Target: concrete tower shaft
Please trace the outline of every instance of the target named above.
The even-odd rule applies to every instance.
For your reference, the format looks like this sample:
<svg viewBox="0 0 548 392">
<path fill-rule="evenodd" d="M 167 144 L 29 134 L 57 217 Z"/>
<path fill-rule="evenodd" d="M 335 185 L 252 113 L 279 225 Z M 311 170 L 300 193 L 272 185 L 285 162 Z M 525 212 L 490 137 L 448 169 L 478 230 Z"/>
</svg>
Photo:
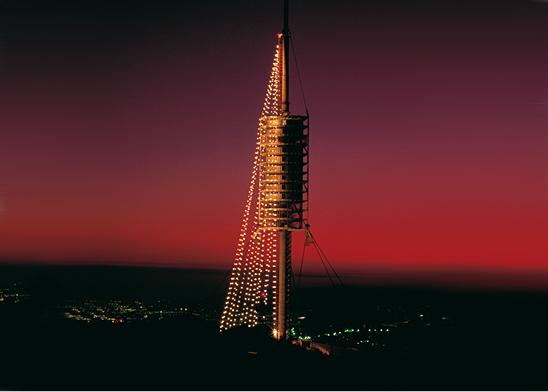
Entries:
<svg viewBox="0 0 548 392">
<path fill-rule="evenodd" d="M 308 158 L 308 150 L 307 117 L 284 114 L 280 116 L 269 116 L 266 120 L 260 139 L 260 162 L 259 197 L 261 204 L 259 220 L 262 225 L 262 229 L 278 231 L 277 302 L 273 331 L 276 338 L 281 340 L 287 338 L 287 320 L 289 293 L 291 278 L 291 231 L 304 229 L 308 186 L 307 172 Z"/>
<path fill-rule="evenodd" d="M 279 44 L 281 48 L 281 116 L 272 116 L 266 119 L 266 125 L 260 143 L 262 148 L 264 167 L 259 185 L 260 191 L 264 193 L 264 211 L 265 217 L 263 221 L 268 228 L 278 230 L 278 280 L 277 312 L 275 316 L 274 335 L 278 340 L 287 339 L 289 287 L 291 280 L 291 231 L 303 229 L 305 222 L 305 205 L 308 195 L 308 151 L 307 116 L 291 116 L 289 106 L 289 49 L 290 41 L 288 0 L 284 0 L 284 9 L 283 26 Z"/>
</svg>

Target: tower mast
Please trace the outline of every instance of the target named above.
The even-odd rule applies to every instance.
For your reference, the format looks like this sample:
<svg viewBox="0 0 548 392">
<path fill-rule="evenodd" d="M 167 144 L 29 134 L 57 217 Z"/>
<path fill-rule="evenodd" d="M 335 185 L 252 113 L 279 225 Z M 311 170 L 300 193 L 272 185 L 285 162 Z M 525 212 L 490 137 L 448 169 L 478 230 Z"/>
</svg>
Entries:
<svg viewBox="0 0 548 392">
<path fill-rule="evenodd" d="M 278 284 L 277 323 L 275 337 L 279 340 L 283 340 L 287 338 L 287 308 L 286 310 L 288 289 L 287 285 L 288 281 L 288 268 L 290 271 L 291 255 L 291 232 L 287 230 L 287 225 L 278 232 L 279 249 L 278 272 Z M 281 111 L 283 117 L 289 117 L 289 51 L 288 0 L 283 0 L 283 8 L 282 49 L 281 84 Z"/>
<path fill-rule="evenodd" d="M 308 180 L 308 116 L 290 114 L 289 106 L 289 62 L 290 34 L 288 24 L 288 0 L 283 0 L 283 31 L 277 35 L 277 42 L 271 77 L 259 123 L 256 157 L 234 263 L 225 304 L 220 322 L 220 331 L 243 325 L 253 327 L 262 322 L 271 323 L 273 336 L 280 341 L 288 338 L 288 308 L 291 279 L 291 232 L 304 230 L 307 218 Z M 259 304 L 271 306 L 271 315 L 260 314 Z M 255 217 L 251 221 L 252 201 L 255 200 Z M 249 231 L 249 222 L 254 229 Z"/>
<path fill-rule="evenodd" d="M 289 44 L 290 46 L 289 38 L 288 13 L 289 13 L 288 6 L 288 0 L 284 0 L 284 8 L 283 21 L 282 38 L 283 36 L 282 45 L 283 45 L 282 52 L 282 62 L 281 93 L 281 98 L 282 112 L 285 116 L 289 114 Z"/>
</svg>

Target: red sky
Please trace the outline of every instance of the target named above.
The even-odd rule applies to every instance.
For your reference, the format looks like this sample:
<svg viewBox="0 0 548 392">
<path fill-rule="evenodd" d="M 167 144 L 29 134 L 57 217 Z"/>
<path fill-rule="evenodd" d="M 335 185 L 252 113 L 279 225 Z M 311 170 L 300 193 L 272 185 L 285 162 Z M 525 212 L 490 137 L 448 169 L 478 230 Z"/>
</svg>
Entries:
<svg viewBox="0 0 548 392">
<path fill-rule="evenodd" d="M 12 16 L 0 30 L 0 260 L 13 261 L 166 264 L 229 268 L 234 251 L 251 167 L 257 121 L 268 76 L 275 35 L 280 23 L 279 4 L 259 4 L 249 1 L 230 3 L 207 1 L 197 5 L 163 3 L 126 5 L 107 2 L 86 7 L 60 3 L 55 9 L 30 2 L 30 11 L 12 2 L 2 14 Z M 548 275 L 548 5 L 542 2 L 428 2 L 322 2 L 306 1 L 295 3 L 291 23 L 311 117 L 311 221 L 314 234 L 336 267 L 342 270 L 449 270 L 530 272 Z M 303 109 L 294 83 L 294 110 Z"/>
</svg>

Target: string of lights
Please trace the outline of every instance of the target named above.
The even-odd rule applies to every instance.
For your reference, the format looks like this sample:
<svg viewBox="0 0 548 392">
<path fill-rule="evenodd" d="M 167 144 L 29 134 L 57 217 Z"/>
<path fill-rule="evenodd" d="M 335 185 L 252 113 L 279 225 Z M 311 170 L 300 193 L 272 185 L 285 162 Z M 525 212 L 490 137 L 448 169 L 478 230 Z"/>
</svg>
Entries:
<svg viewBox="0 0 548 392">
<path fill-rule="evenodd" d="M 229 286 L 220 322 L 220 330 L 224 331 L 239 325 L 251 327 L 255 326 L 261 321 L 260 316 L 266 321 L 267 314 L 259 315 L 257 309 L 259 304 L 272 306 L 271 321 L 276 322 L 277 307 L 276 302 L 276 261 L 277 257 L 276 232 L 267 226 L 268 219 L 276 215 L 266 208 L 269 199 L 267 191 L 269 185 L 264 182 L 264 169 L 269 162 L 273 162 L 275 158 L 267 154 L 266 147 L 261 144 L 261 139 L 266 133 L 267 117 L 272 116 L 279 116 L 281 112 L 281 46 L 279 41 L 276 46 L 271 72 L 259 121 L 257 133 L 257 140 L 250 183 L 242 220 L 242 224 L 236 249 L 234 262 L 229 282 Z"/>
</svg>

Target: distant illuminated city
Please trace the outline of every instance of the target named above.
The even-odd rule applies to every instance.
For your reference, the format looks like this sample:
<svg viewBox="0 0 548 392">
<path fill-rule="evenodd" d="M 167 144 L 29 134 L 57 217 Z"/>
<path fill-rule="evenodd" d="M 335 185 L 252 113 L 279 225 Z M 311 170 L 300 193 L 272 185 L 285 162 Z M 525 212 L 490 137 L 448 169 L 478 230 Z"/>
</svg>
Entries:
<svg viewBox="0 0 548 392">
<path fill-rule="evenodd" d="M 21 286 L 15 283 L 11 285 L 6 287 L 0 287 L 0 306 L 4 303 L 8 304 L 9 303 L 13 303 L 15 304 L 25 300 L 30 296 L 28 292 L 24 290 Z"/>
<path fill-rule="evenodd" d="M 326 325 L 314 319 L 314 312 L 310 310 L 298 313 L 292 321 L 292 326 L 288 333 L 292 343 L 308 349 L 316 350 L 326 355 L 348 351 L 389 350 L 402 343 L 398 340 L 412 329 L 420 328 L 429 329 L 450 327 L 449 318 L 445 316 L 434 315 L 426 316 L 427 308 L 415 309 L 409 312 L 399 306 L 379 308 L 375 322 L 368 319 L 367 315 L 363 314 L 363 320 L 350 323 L 338 322 Z M 187 304 L 182 304 L 170 299 L 142 300 L 114 299 L 89 299 L 63 299 L 53 306 L 53 312 L 61 319 L 71 322 L 110 324 L 146 323 L 191 318 L 198 319 L 213 324 L 218 320 L 220 310 L 209 306 L 194 306 Z M 0 306 L 22 304 L 33 299 L 31 295 L 20 283 L 0 288 Z M 405 317 L 412 312 L 413 317 Z"/>
<path fill-rule="evenodd" d="M 103 302 L 93 300 L 89 300 L 78 303 L 68 301 L 59 308 L 63 311 L 63 316 L 68 319 L 87 322 L 103 321 L 115 323 L 121 323 L 148 320 L 160 320 L 184 315 L 201 316 L 201 314 L 182 307 L 174 307 L 159 300 L 155 303 L 149 304 L 140 301 L 128 302 L 124 302 L 120 300 L 114 300 Z"/>
</svg>

